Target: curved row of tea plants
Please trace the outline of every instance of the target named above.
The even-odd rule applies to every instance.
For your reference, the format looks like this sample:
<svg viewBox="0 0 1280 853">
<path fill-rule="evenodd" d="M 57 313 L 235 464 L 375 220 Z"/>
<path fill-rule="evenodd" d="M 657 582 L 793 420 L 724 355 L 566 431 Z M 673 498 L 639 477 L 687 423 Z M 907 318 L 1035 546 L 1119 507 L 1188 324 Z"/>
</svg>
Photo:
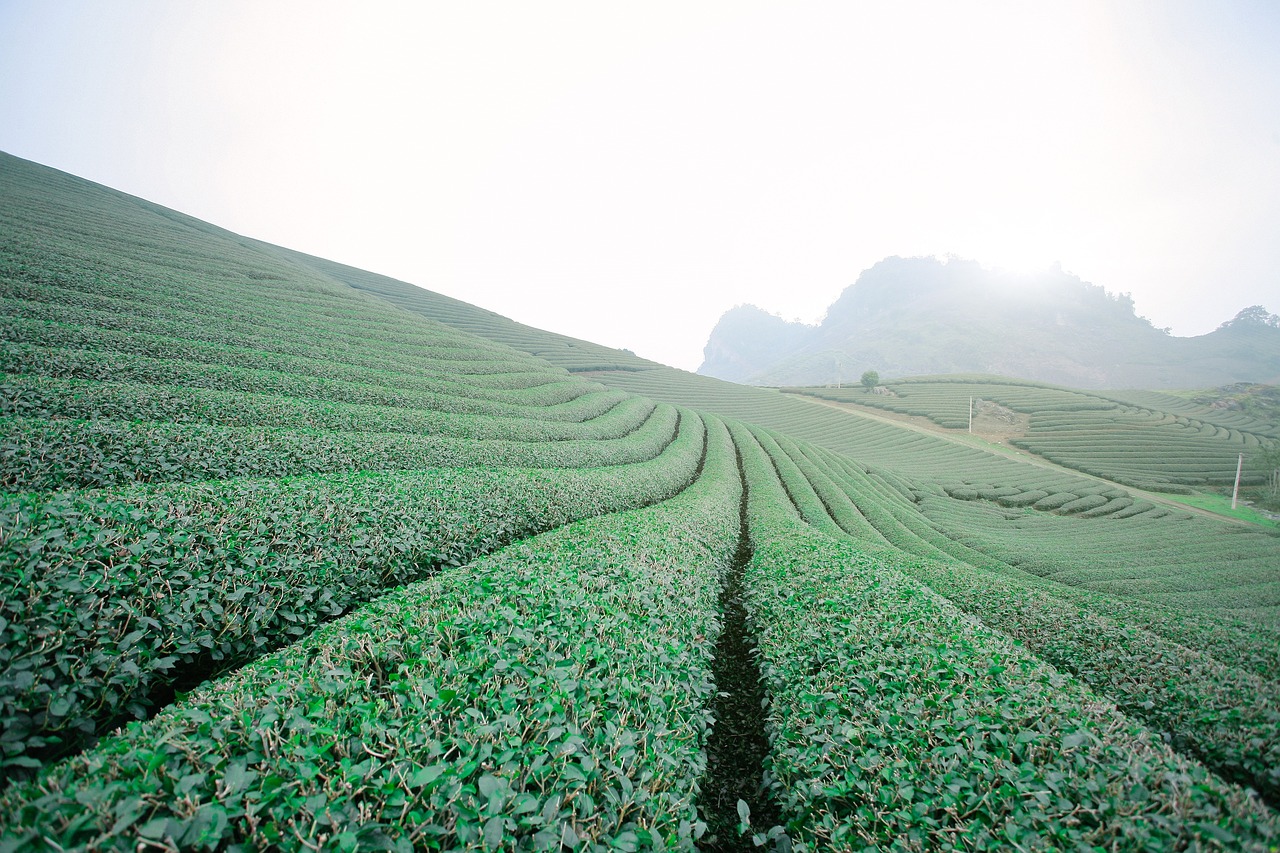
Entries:
<svg viewBox="0 0 1280 853">
<path fill-rule="evenodd" d="M 297 252 L 285 251 L 286 255 L 305 267 L 416 314 L 446 323 L 452 326 L 534 355 L 552 364 L 575 373 L 595 371 L 639 371 L 657 367 L 657 363 L 638 357 L 633 353 L 530 327 L 476 306 L 387 277 Z"/>
<path fill-rule="evenodd" d="M 891 542 L 876 526 L 850 496 L 843 474 L 828 464 L 819 448 L 798 443 L 783 435 L 778 434 L 773 437 L 777 446 L 795 465 L 820 499 L 825 511 L 844 533 L 857 540 L 874 545 L 887 545 Z"/>
<path fill-rule="evenodd" d="M 1264 586 L 1250 588 L 1246 601 L 1251 611 L 1265 610 L 1271 576 L 1266 567 L 1274 564 L 1275 543 L 1226 525 L 1191 525 L 1198 535 L 1187 537 L 1187 519 L 1167 516 L 1145 528 L 1133 524 L 1120 531 L 1086 519 L 1039 522 L 983 505 L 928 498 L 919 502 L 927 520 L 969 544 L 961 549 L 940 547 L 951 557 L 983 570 L 1012 575 L 1017 583 L 1028 584 L 1070 604 L 1211 655 L 1216 660 L 1280 682 L 1280 624 L 1259 624 L 1260 611 L 1246 622 L 1236 617 L 1230 576 L 1218 574 L 1223 561 L 1243 561 Z M 1122 585 L 1076 584 L 1063 572 L 1080 565 L 1105 566 L 1113 583 L 1145 565 L 1181 567 L 1171 575 L 1170 589 L 1138 598 Z M 1194 597 L 1178 603 L 1170 597 L 1182 575 L 1199 576 L 1204 589 Z M 1254 553 L 1235 551 L 1228 540 L 1241 531 Z M 1166 551 L 1151 545 L 1171 535 L 1185 544 Z M 934 559 L 939 556 L 905 544 L 909 552 Z"/>
<path fill-rule="evenodd" d="M 1278 817 L 1253 796 L 1173 753 L 1148 731 L 1004 637 L 980 625 L 894 566 L 905 556 L 864 551 L 847 539 L 826 536 L 801 522 L 761 449 L 748 450 L 740 433 L 748 479 L 753 558 L 748 568 L 748 609 L 757 631 L 768 696 L 771 745 L 769 774 L 797 849 L 996 849 L 1083 846 L 1165 849 L 1188 846 L 1264 849 L 1280 837 Z"/>
<path fill-rule="evenodd" d="M 280 428 L 337 432 L 445 435 L 458 438 L 536 442 L 583 441 L 617 439 L 636 429 L 653 412 L 653 402 L 617 391 L 603 391 L 589 395 L 592 407 L 582 412 L 582 420 L 543 420 L 536 417 L 469 414 L 370 404 L 356 404 L 252 392 L 146 383 L 0 375 L 0 415 L 52 419 L 144 421 L 160 423 L 205 424 L 252 428 L 268 424 Z"/>
<path fill-rule="evenodd" d="M 416 365 L 386 364 L 385 360 L 376 367 L 352 366 L 317 353 L 306 356 L 281 354 L 240 344 L 209 343 L 185 338 L 29 319 L 25 316 L 11 316 L 0 321 L 0 337 L 12 343 L 36 347 L 138 356 L 203 365 L 221 365 L 339 382 L 527 405 L 547 405 L 547 401 L 564 402 L 564 388 L 586 389 L 582 382 L 568 382 L 569 376 L 546 365 L 510 365 L 506 370 L 489 373 L 474 373 L 476 362 L 461 362 L 462 372 L 454 372 L 456 361 L 443 359 Z M 8 307 L 21 312 L 29 303 L 13 302 Z"/>
<path fill-rule="evenodd" d="M 1102 512 L 1119 512 L 1131 507 L 1125 500 L 1110 503 L 1112 497 L 1126 494 L 1110 485 L 1070 472 L 1032 465 L 1007 455 L 995 453 L 845 411 L 840 411 L 799 395 L 745 387 L 662 367 L 645 371 L 598 374 L 592 376 L 604 384 L 666 402 L 691 406 L 764 427 L 856 460 L 860 464 L 945 489 L 963 491 L 972 487 L 1002 488 L 1020 494 L 1036 494 L 1035 499 L 1063 494 L 1060 506 L 1087 497 L 1085 505 L 1078 508 L 1107 506 Z M 1091 496 L 1110 493 L 1099 505 Z"/>
<path fill-rule="evenodd" d="M 1159 730 L 1176 748 L 1205 762 L 1211 769 L 1257 790 L 1274 803 L 1280 800 L 1280 685 L 1224 664 L 1203 652 L 1190 649 L 1089 610 L 1011 574 L 997 575 L 955 562 L 925 561 L 909 561 L 905 570 L 986 623 L 1021 642 L 1043 658 L 1071 672 L 1118 703 L 1123 710 Z M 756 435 L 786 493 L 807 524 L 831 535 L 835 513 L 823 519 L 812 490 L 798 482 L 790 460 L 779 460 L 780 443 L 757 431 Z M 1273 673 L 1279 649 L 1273 645 L 1268 662 Z M 862 539 L 859 547 L 865 550 L 869 540 Z"/>
<path fill-rule="evenodd" d="M 1179 491 L 1178 485 L 1230 485 L 1234 479 L 1238 454 L 1246 454 L 1245 485 L 1261 484 L 1265 472 L 1258 467 L 1261 452 L 1271 441 L 1265 424 L 1249 421 L 1253 430 L 1116 402 L 1107 392 L 1087 393 L 1011 380 L 956 377 L 921 377 L 888 383 L 888 394 L 870 394 L 860 389 L 805 388 L 788 390 L 809 396 L 927 418 L 943 427 L 963 431 L 969 424 L 970 401 L 992 400 L 1007 409 L 1030 416 L 1026 435 L 1011 439 L 1010 443 L 1063 466 L 1140 488 Z"/>
<path fill-rule="evenodd" d="M 937 484 L 917 481 L 904 481 L 890 472 L 862 465 L 818 446 L 792 442 L 784 436 L 776 436 L 780 446 L 788 447 L 793 458 L 802 459 L 835 486 L 840 495 L 823 501 L 832 518 L 853 537 L 868 545 L 888 544 L 909 554 L 943 560 L 957 559 L 974 566 L 1002 571 L 1011 569 L 1008 564 L 968 545 L 962 531 L 947 528 L 921 513 L 918 505 L 925 496 L 945 496 L 948 492 Z M 841 507 L 841 496 L 875 533 L 868 533 L 862 522 Z M 969 486 L 959 486 L 952 489 L 967 490 Z"/>
<path fill-rule="evenodd" d="M 1090 394 L 1015 382 L 967 381 L 961 377 L 949 378 L 919 377 L 887 383 L 882 387 L 889 393 L 873 394 L 862 388 L 788 388 L 787 391 L 844 403 L 852 403 L 892 412 L 926 418 L 947 429 L 967 429 L 969 421 L 970 399 L 992 400 L 1014 411 L 1025 413 L 1044 411 L 1069 412 L 1114 409 L 1116 404 Z"/>
<path fill-rule="evenodd" d="M 402 312 L 286 263 L 250 277 L 218 282 L 220 267 L 229 263 L 226 257 L 210 257 L 209 268 L 201 272 L 174 269 L 155 247 L 142 253 L 122 256 L 118 245 L 96 254 L 80 233 L 42 243 L 0 241 L 0 295 L 27 303 L 21 315 L 45 319 L 66 318 L 68 322 L 128 330 L 145 329 L 148 320 L 187 325 L 184 338 L 243 347 L 258 342 L 265 351 L 306 355 L 330 353 L 369 366 L 393 366 L 409 361 L 444 359 L 459 362 L 503 361 L 549 369 L 544 361 L 429 320 Z M 93 316 L 73 319 L 75 313 L 58 315 L 56 305 L 93 312 Z M 252 262 L 262 267 L 273 263 L 271 256 L 259 254 Z M 168 235 L 173 242 L 184 239 L 180 231 Z"/>
<path fill-rule="evenodd" d="M 806 524 L 826 534 L 839 536 L 844 534 L 844 530 L 835 520 L 827 505 L 803 471 L 780 446 L 777 439 L 764 430 L 743 425 L 754 445 L 760 449 L 785 493 L 788 500 Z M 746 436 L 738 436 L 740 445 L 748 440 Z"/>
<path fill-rule="evenodd" d="M 297 450 L 302 467 L 337 447 L 333 474 L 5 494 L 0 501 L 0 566 L 8 567 L 0 695 L 13 724 L 0 738 L 16 775 L 131 714 L 152 715 L 0 793 L 0 849 L 135 848 L 690 848 L 701 841 L 697 797 L 712 710 L 716 603 L 747 514 L 754 553 L 744 583 L 766 682 L 772 753 L 764 768 L 786 826 L 753 828 L 780 846 L 1025 847 L 1268 848 L 1278 843 L 1275 812 L 1171 751 L 1145 727 L 903 573 L 936 569 L 884 544 L 1019 579 L 1014 593 L 1060 616 L 1080 607 L 1086 626 L 1132 611 L 1137 637 L 1192 580 L 1143 561 L 1146 600 L 1128 599 L 1116 565 L 1088 578 L 1052 544 L 1037 563 L 1037 534 L 986 555 L 988 528 L 969 529 L 949 508 L 992 509 L 1051 520 L 1130 557 L 1141 542 L 1097 531 L 1136 531 L 1156 514 L 1090 481 L 783 394 L 728 385 L 652 365 L 629 354 L 541 332 L 399 282 L 271 247 L 65 176 L 40 176 L 0 154 L 0 297 L 5 310 L 1 406 L 16 454 L 36 469 L 67 454 L 82 478 L 98 464 L 152 479 L 199 436 L 235 464 L 277 465 L 247 446 L 255 435 Z M 571 459 L 549 443 L 613 441 L 619 453 L 641 453 L 670 411 L 567 375 L 566 369 L 668 402 L 714 409 L 789 435 L 734 427 L 752 488 L 746 508 L 725 429 L 687 414 L 675 443 L 647 462 L 596 470 L 414 469 L 450 446 L 469 461 L 487 452 L 473 438 L 516 442 L 488 461 Z M 1206 617 L 1170 629 L 1214 647 L 1187 658 L 1201 675 L 1228 671 L 1231 623 Z M 649 503 L 679 489 L 701 468 L 698 481 L 664 505 L 584 521 L 494 553 L 510 540 L 588 515 Z M 1266 672 L 1277 657 L 1260 628 L 1238 651 Z M 1225 764 L 1266 761 L 1264 747 L 1222 740 Z M 1208 694 L 1234 703 L 1253 676 L 1233 672 Z M 507 341 L 556 365 L 442 325 L 439 319 Z M 1260 603 L 1208 579 L 1191 592 Z M 176 479 L 224 473 L 200 461 L 171 471 Z M 384 446 L 386 465 L 411 469 L 355 473 Z M 1112 595 L 1055 583 L 1052 577 L 1110 587 Z M 1060 517 L 1029 508 L 1043 499 L 1076 515 Z"/>
<path fill-rule="evenodd" d="M 449 436 L 422 436 L 393 433 L 347 433 L 289 430 L 273 427 L 233 427 L 198 424 L 160 424 L 99 418 L 91 421 L 55 421 L 0 416 L 0 488 L 16 491 L 106 487 L 136 482 L 160 482 L 255 477 L 278 477 L 352 470 L 407 470 L 437 467 L 469 467 L 585 468 L 637 463 L 657 456 L 674 438 L 678 417 L 675 408 L 663 404 L 630 434 L 612 440 L 543 442 L 485 441 Z"/>
<path fill-rule="evenodd" d="M 1280 683 L 1219 662 L 1206 653 L 1183 646 L 1129 624 L 1124 624 L 1010 575 L 997 576 L 961 564 L 920 561 L 907 564 L 903 571 L 925 583 L 965 611 L 1017 641 L 1048 662 L 1074 674 L 1128 713 L 1163 734 L 1174 748 L 1197 759 L 1222 776 L 1258 790 L 1273 805 L 1280 803 Z"/>
<path fill-rule="evenodd" d="M 6 342 L 0 350 L 0 373 L 104 381 L 122 381 L 261 393 L 349 403 L 393 406 L 471 414 L 568 420 L 583 420 L 600 414 L 598 393 L 602 388 L 571 378 L 529 390 L 516 402 L 350 382 L 218 364 L 211 365 L 117 353 L 48 348 Z"/>
<path fill-rule="evenodd" d="M 274 324 L 267 325 L 257 315 L 216 316 L 217 323 L 192 324 L 193 306 L 187 297 L 175 301 L 165 289 L 138 292 L 131 287 L 128 298 L 48 286 L 39 287 L 0 278 L 0 303 L 7 316 L 74 327 L 142 333 L 150 339 L 173 338 L 204 344 L 248 349 L 260 353 L 286 357 L 317 358 L 347 366 L 397 372 L 448 373 L 462 379 L 512 373 L 544 373 L 551 376 L 561 373 L 541 359 L 485 341 L 467 347 L 453 330 L 443 342 L 435 334 L 413 346 L 374 339 L 377 347 L 355 347 L 347 335 L 309 323 L 306 333 L 279 322 L 289 318 L 288 312 L 273 311 Z"/>
<path fill-rule="evenodd" d="M 1280 438 L 1280 426 L 1266 410 L 1259 412 L 1252 411 L 1244 405 L 1222 398 L 1221 392 L 1186 392 L 1134 391 L 1103 391 L 1110 398 L 1121 404 L 1149 410 L 1165 412 L 1259 435 Z M 1264 386 L 1250 386 L 1257 389 Z M 1275 397 L 1273 392 L 1267 396 Z"/>
<path fill-rule="evenodd" d="M 954 499 L 965 501 L 989 501 L 1006 507 L 1025 508 L 1061 515 L 1078 515 L 1089 518 L 1111 516 L 1130 517 L 1136 515 L 1159 517 L 1169 514 L 1170 510 L 1152 503 L 1135 501 L 1126 491 L 1102 481 L 1078 479 L 1065 483 L 1033 480 L 1015 485 L 999 485 L 973 478 L 944 488 L 945 494 Z"/>
<path fill-rule="evenodd" d="M 1231 574 L 1218 574 L 1224 562 L 1249 561 L 1263 585 L 1270 579 L 1265 567 L 1274 562 L 1276 538 L 1223 523 L 1188 528 L 1187 517 L 1153 512 L 1117 528 L 1113 521 L 1096 523 L 1082 517 L 1033 520 L 1026 514 L 976 502 L 947 501 L 944 490 L 900 482 L 883 472 L 870 471 L 816 446 L 791 445 L 834 482 L 883 539 L 904 552 L 944 563 L 958 561 L 988 574 L 1011 575 L 1015 581 L 1125 625 L 1150 632 L 1272 681 L 1280 681 L 1280 633 L 1260 625 L 1231 620 L 1229 611 L 1196 610 L 1125 596 L 1111 595 L 1053 580 L 1054 573 L 1075 564 L 1107 567 L 1116 578 L 1144 565 L 1180 565 L 1184 574 L 1197 574 L 1207 581 L 1206 599 L 1231 581 Z M 1255 607 L 1267 597 L 1256 583 L 1249 602 Z M 854 535 L 864 545 L 877 543 L 877 537 Z M 831 515 L 843 527 L 838 511 Z"/>
<path fill-rule="evenodd" d="M 701 420 L 691 414 L 682 419 L 678 436 L 659 457 L 634 465 L 563 471 L 444 469 L 383 473 L 352 473 L 274 480 L 234 480 L 98 491 L 0 495 L 0 664 L 0 757 L 7 772 L 38 766 L 44 758 L 64 753 L 127 715 L 144 716 L 166 700 L 166 684 L 197 683 L 211 672 L 249 660 L 387 588 L 422 577 L 442 565 L 460 563 L 512 541 L 577 519 L 651 503 L 677 492 L 693 477 L 703 445 Z"/>
<path fill-rule="evenodd" d="M 1199 421 L 1191 421 L 1166 414 L 1140 411 L 1112 412 L 1104 416 L 1066 417 L 1053 413 L 1032 416 L 1028 434 L 1010 442 L 1055 463 L 1136 487 L 1171 492 L 1170 485 L 1229 486 L 1234 483 L 1239 455 L 1244 454 L 1242 485 L 1260 485 L 1267 474 L 1260 466 L 1261 455 L 1274 441 Z"/>
<path fill-rule="evenodd" d="M 608 385 L 670 402 L 685 401 L 808 441 L 811 452 L 824 456 L 862 515 L 894 546 L 930 559 L 956 559 L 991 571 L 1040 571 L 1069 583 L 1086 582 L 1089 588 L 1050 582 L 1056 594 L 1079 601 L 1121 620 L 1134 619 L 1146 630 L 1208 652 L 1228 663 L 1275 678 L 1277 638 L 1266 626 L 1280 627 L 1280 607 L 1272 605 L 1280 556 L 1280 540 L 1247 528 L 1197 517 L 1115 491 L 1100 502 L 1095 498 L 1113 489 L 1097 481 L 1033 465 L 771 391 L 740 386 L 666 368 L 639 373 L 600 374 L 596 377 Z M 1069 516 L 1023 509 L 1047 498 L 1063 507 L 1083 498 L 1098 509 Z M 1071 576 L 1091 565 L 1104 567 L 1104 573 L 1091 579 Z M 1148 567 L 1144 583 L 1129 582 L 1131 566 Z M 1249 586 L 1235 586 L 1232 565 L 1247 573 Z M 1194 577 L 1197 590 L 1184 590 L 1183 574 Z M 1022 522 L 1005 521 L 1016 509 Z M 1160 546 L 1165 542 L 1183 543 L 1169 550 Z M 964 500 L 948 500 L 952 492 Z"/>
<path fill-rule="evenodd" d="M 1062 583 L 1165 604 L 1226 609 L 1280 605 L 1280 579 L 1276 575 L 1277 537 L 1247 526 L 1191 518 L 1184 513 L 1123 519 L 1072 519 L 997 507 L 983 502 L 956 501 L 929 497 L 917 504 L 923 513 L 946 529 L 962 531 L 978 548 L 1026 571 Z"/>
<path fill-rule="evenodd" d="M 304 640 L 205 686 L 149 721 L 137 723 L 0 797 L 1 846 L 10 851 L 83 848 L 133 850 L 136 844 L 212 850 L 239 843 L 255 849 L 560 849 L 614 850 L 691 849 L 703 826 L 695 806 L 713 693 L 710 664 L 717 632 L 717 594 L 738 540 L 740 490 L 732 444 L 723 425 L 711 422 L 702 475 L 680 495 L 651 507 L 579 522 L 385 595 Z"/>
</svg>

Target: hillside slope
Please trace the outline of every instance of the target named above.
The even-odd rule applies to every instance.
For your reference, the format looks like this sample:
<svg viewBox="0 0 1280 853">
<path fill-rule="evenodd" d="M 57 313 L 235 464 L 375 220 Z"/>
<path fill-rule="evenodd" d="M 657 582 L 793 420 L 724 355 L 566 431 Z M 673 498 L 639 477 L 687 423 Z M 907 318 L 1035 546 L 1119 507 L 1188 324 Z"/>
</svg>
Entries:
<svg viewBox="0 0 1280 853">
<path fill-rule="evenodd" d="M 178 849 L 734 849 L 746 845 L 805 851 L 875 846 L 1025 848 L 1049 839 L 1062 848 L 1267 850 L 1280 840 L 1280 636 L 1266 624 L 1279 603 L 1275 539 L 1241 526 L 1176 515 L 1088 477 L 1041 468 L 780 394 L 697 377 L 545 333 L 402 283 L 274 249 L 123 194 L 0 154 L 0 776 L 0 849 L 16 851 Z M 562 367 L 496 339 L 555 354 Z"/>
<path fill-rule="evenodd" d="M 1261 486 L 1273 472 L 1270 457 L 1280 445 L 1280 421 L 1266 413 L 1260 418 L 1236 409 L 1193 404 L 1192 400 L 1152 393 L 1113 396 L 1107 392 L 1086 393 L 1060 387 L 998 377 L 949 375 L 940 377 L 918 377 L 881 384 L 874 394 L 863 388 L 794 388 L 786 391 L 866 409 L 924 418 L 941 428 L 959 432 L 976 429 L 978 435 L 993 429 L 1000 440 L 1065 466 L 1137 488 L 1186 494 L 1199 486 L 1220 487 L 1233 485 L 1239 462 L 1243 486 Z M 1252 386 L 1250 397 L 1265 399 L 1272 386 Z"/>
<path fill-rule="evenodd" d="M 279 247 L 261 244 L 265 250 L 277 252 L 355 289 L 375 295 L 399 307 L 532 354 L 570 372 L 605 370 L 643 370 L 660 366 L 628 352 L 528 326 L 474 305 L 381 275 Z"/>
<path fill-rule="evenodd" d="M 1198 388 L 1241 382 L 1277 383 L 1280 379 L 1280 321 L 1255 305 L 1210 334 L 1187 339 L 1169 336 L 1135 314 L 1132 301 L 1058 270 L 1031 276 L 990 271 L 969 260 L 895 257 L 877 263 L 841 294 L 817 327 L 787 322 L 748 305 L 727 312 L 711 333 L 699 373 L 746 384 L 803 386 L 856 383 L 864 370 L 877 370 L 883 378 L 956 373 L 998 374 L 1085 388 Z"/>
<path fill-rule="evenodd" d="M 907 502 L 901 508 L 917 528 L 908 541 L 938 537 L 953 544 L 972 541 L 974 519 L 934 507 L 931 514 L 920 498 L 927 493 L 953 501 L 990 500 L 1029 508 L 1038 501 L 1058 512 L 1084 514 L 1074 522 L 1009 542 L 999 533 L 1000 566 L 1038 565 L 1050 552 L 1063 567 L 1063 576 L 1096 559 L 1129 561 L 1134 566 L 1173 560 L 1177 571 L 1157 583 L 1187 606 L 1220 610 L 1251 622 L 1280 626 L 1280 537 L 1131 497 L 1121 482 L 1104 483 L 1063 470 L 1050 471 L 994 451 L 906 429 L 771 390 L 735 384 L 646 362 L 634 356 L 517 324 L 494 313 L 382 276 L 340 268 L 340 274 L 411 309 L 496 340 L 510 341 L 531 352 L 538 352 L 606 386 L 770 428 L 851 459 L 881 483 L 880 499 Z M 1144 536 L 1165 537 L 1170 534 L 1144 528 L 1142 517 L 1150 517 L 1178 532 L 1179 551 L 1174 555 L 1142 545 Z M 963 546 L 946 545 L 946 551 L 989 566 L 991 557 Z M 1222 454 L 1218 444 L 1207 444 L 1185 461 L 1204 464 Z M 1214 587 L 1216 575 L 1236 591 L 1218 598 L 1192 591 Z M 1129 530 L 1089 522 L 1112 513 L 1130 521 Z M 1061 548 L 1076 537 L 1087 537 L 1088 548 Z M 328 262 L 308 259 L 314 269 L 335 269 Z M 1202 578 L 1190 587 L 1178 577 Z M 1176 408 L 1186 408 L 1182 398 L 1172 398 Z M 584 361 L 579 353 L 593 353 Z"/>
</svg>

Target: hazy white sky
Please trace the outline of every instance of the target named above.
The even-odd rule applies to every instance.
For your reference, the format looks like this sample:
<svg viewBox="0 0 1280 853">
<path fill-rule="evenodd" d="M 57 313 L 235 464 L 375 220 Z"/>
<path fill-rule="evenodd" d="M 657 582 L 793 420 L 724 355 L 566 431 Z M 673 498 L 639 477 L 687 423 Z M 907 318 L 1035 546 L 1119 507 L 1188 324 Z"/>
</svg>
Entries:
<svg viewBox="0 0 1280 853">
<path fill-rule="evenodd" d="M 1250 303 L 1280 311 L 1280 2 L 1254 2 L 693 2 L 220 2 L 0 0 L 0 149 L 187 212 L 238 232 L 411 281 L 524 321 L 693 370 L 718 315 L 746 301 L 812 322 L 861 271 L 886 255 L 959 255 L 996 267 L 1042 269 L 1054 263 L 1110 290 L 1132 292 L 1139 312 L 1180 335 L 1206 333 Z"/>
</svg>

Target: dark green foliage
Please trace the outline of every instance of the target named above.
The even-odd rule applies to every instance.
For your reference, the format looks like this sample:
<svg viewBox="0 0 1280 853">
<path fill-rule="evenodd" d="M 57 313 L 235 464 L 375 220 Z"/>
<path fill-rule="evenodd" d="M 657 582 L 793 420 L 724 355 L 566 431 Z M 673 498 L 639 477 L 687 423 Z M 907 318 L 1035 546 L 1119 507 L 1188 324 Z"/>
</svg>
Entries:
<svg viewBox="0 0 1280 853">
<path fill-rule="evenodd" d="M 40 490 L 113 486 L 136 482 L 182 481 L 239 477 L 274 477 L 353 470 L 408 470 L 435 467 L 493 466 L 498 467 L 585 468 L 636 463 L 657 456 L 674 437 L 677 420 L 676 409 L 664 405 L 629 435 L 611 440 L 542 442 L 480 441 L 454 437 L 375 433 L 346 433 L 190 424 L 176 425 L 117 421 L 100 418 L 92 421 L 54 421 L 0 416 L 0 487 L 12 490 Z"/>
<path fill-rule="evenodd" d="M 1258 790 L 1272 804 L 1280 803 L 1280 684 L 1221 663 L 1205 653 L 1170 642 L 1157 635 L 1091 611 L 1011 575 L 997 576 L 957 564 L 914 562 L 904 564 L 904 571 L 920 580 L 987 625 L 1005 633 L 1048 662 L 1074 674 L 1129 714 L 1164 734 L 1174 748 L 1202 761 L 1218 774 Z"/>
<path fill-rule="evenodd" d="M 444 564 L 458 564 L 511 541 L 580 518 L 643 504 L 678 490 L 693 476 L 701 444 L 701 425 L 691 417 L 663 457 L 631 466 L 551 472 L 463 469 L 178 485 L 152 490 L 8 496 L 0 505 L 0 529 L 7 531 L 0 552 L 4 681 L 0 688 L 0 738 L 7 770 L 35 766 L 40 756 L 64 753 L 113 721 L 150 712 L 157 686 L 242 662 L 293 638 L 384 589 L 416 579 Z"/>
<path fill-rule="evenodd" d="M 678 497 L 646 509 L 579 522 L 389 594 L 285 650 L 204 687 L 150 721 L 138 723 L 0 798 L 5 850 L 48 849 L 46 842 L 132 850 L 137 837 L 210 851 L 236 842 L 260 849 L 316 844 L 339 849 L 558 848 L 561 841 L 589 850 L 691 849 L 702 828 L 694 805 L 712 694 L 710 660 L 718 627 L 715 607 L 721 578 L 738 542 L 740 488 L 728 433 L 713 422 L 701 477 Z"/>
<path fill-rule="evenodd" d="M 523 415 L 504 417 L 480 414 L 466 414 L 390 406 L 364 405 L 209 388 L 184 388 L 170 385 L 21 376 L 0 376 L 0 415 L 87 420 L 103 419 L 173 423 L 206 423 L 253 428 L 266 426 L 320 431 L 398 433 L 537 442 L 618 438 L 632 431 L 653 410 L 653 403 L 612 390 L 590 394 L 591 408 L 582 411 L 582 421 L 543 420 L 535 417 L 537 410 L 524 410 Z"/>
<path fill-rule="evenodd" d="M 1019 847 L 1162 849 L 1190 844 L 1260 850 L 1280 838 L 1276 816 L 1261 803 L 1169 751 L 1156 737 L 1004 637 L 967 618 L 941 597 L 903 575 L 892 552 L 871 553 L 802 525 L 762 453 L 743 451 L 750 487 L 753 557 L 747 576 L 749 613 L 758 630 L 771 727 L 771 773 L 795 849 L 857 849 L 870 846 L 899 849 L 1009 849 Z"/>
</svg>

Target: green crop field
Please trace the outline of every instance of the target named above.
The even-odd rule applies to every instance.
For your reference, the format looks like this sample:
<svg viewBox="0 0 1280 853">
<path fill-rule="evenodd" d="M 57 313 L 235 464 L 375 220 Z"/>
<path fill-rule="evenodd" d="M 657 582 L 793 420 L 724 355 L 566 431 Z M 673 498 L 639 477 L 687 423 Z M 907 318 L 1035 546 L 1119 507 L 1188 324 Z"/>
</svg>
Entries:
<svg viewBox="0 0 1280 853">
<path fill-rule="evenodd" d="M 1239 411 L 1216 409 L 1168 394 L 1078 391 L 990 377 L 924 377 L 890 383 L 872 395 L 864 389 L 789 389 L 813 397 L 925 418 L 948 430 L 969 430 L 971 401 L 976 410 L 979 434 L 991 426 L 982 422 L 993 413 L 1004 413 L 1011 424 L 1024 417 L 1020 427 L 1009 429 L 1009 443 L 1057 464 L 1140 489 L 1190 494 L 1192 487 L 1232 487 L 1243 454 L 1242 485 L 1258 486 L 1272 473 L 1263 458 L 1267 451 L 1280 448 L 1280 424 Z"/>
<path fill-rule="evenodd" d="M 1263 527 L 1210 516 L 1132 490 L 1216 485 L 1218 461 L 1280 438 L 1264 414 L 1216 409 L 1185 396 L 1079 392 L 980 376 L 894 384 L 894 396 L 807 389 L 879 408 L 860 415 L 799 394 L 729 385 L 532 327 L 392 279 L 270 246 L 49 169 L 0 154 L 0 813 L 0 851 L 119 850 L 1278 850 L 1280 841 L 1280 538 Z M 950 434 L 972 393 L 1027 423 L 1019 446 L 1057 465 Z M 892 420 L 905 414 L 931 419 L 932 431 Z M 1177 447 L 1177 465 L 1151 447 Z"/>
</svg>

